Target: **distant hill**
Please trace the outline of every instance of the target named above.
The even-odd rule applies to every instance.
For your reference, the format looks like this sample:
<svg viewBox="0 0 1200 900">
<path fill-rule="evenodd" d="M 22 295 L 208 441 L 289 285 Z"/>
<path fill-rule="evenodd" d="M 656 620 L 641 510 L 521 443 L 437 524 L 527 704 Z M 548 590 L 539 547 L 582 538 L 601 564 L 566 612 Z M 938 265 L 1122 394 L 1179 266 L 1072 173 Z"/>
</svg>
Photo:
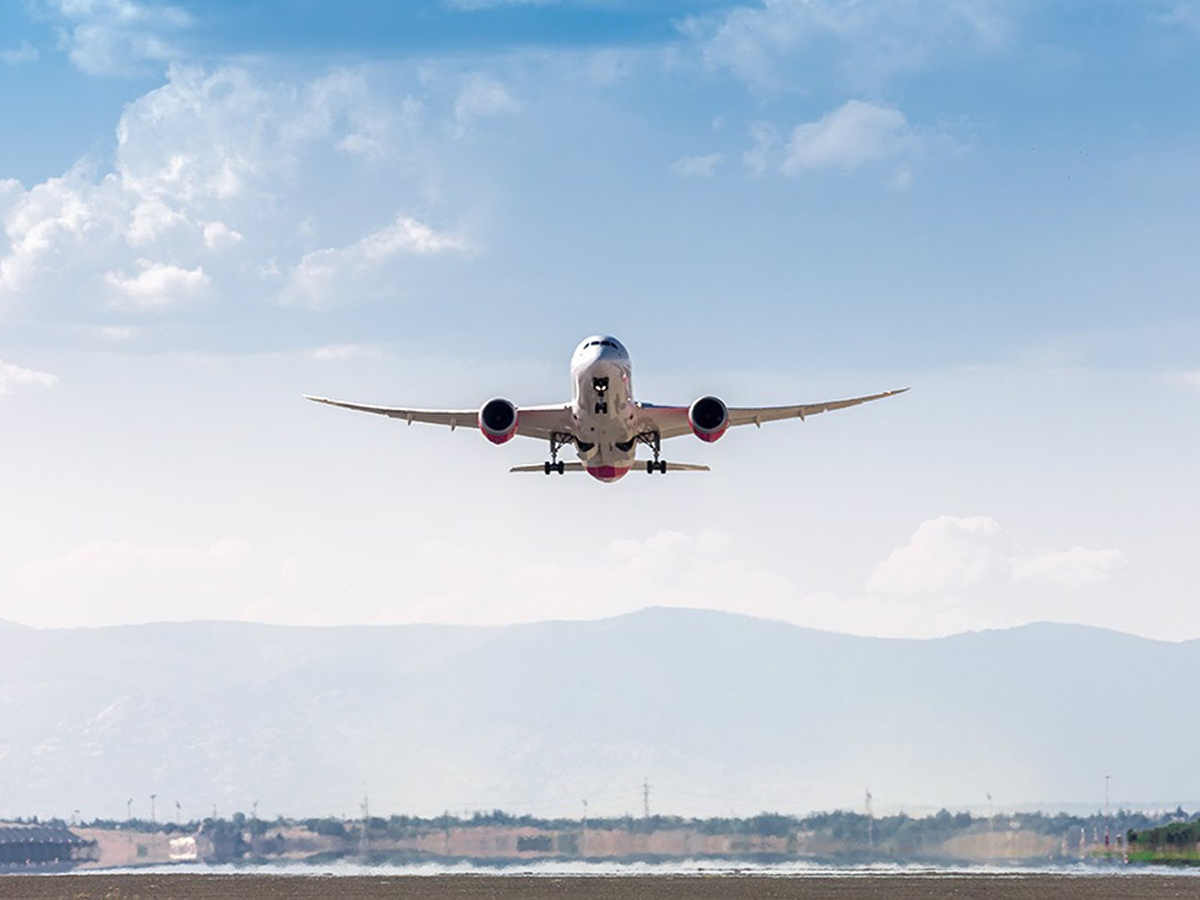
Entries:
<svg viewBox="0 0 1200 900">
<path fill-rule="evenodd" d="M 999 808 L 1041 800 L 1101 804 L 1104 774 L 1112 774 L 1113 797 L 1172 804 L 1197 796 L 1193 758 L 1200 731 L 1189 697 L 1200 662 L 1200 642 L 1164 643 L 1086 627 L 1043 624 L 929 640 L 883 640 L 828 633 L 718 612 L 652 608 L 614 619 L 484 628 L 437 626 L 300 628 L 217 622 L 53 630 L 0 627 L 0 815 L 121 816 L 132 796 L 135 815 L 148 815 L 148 794 L 157 793 L 159 818 L 173 818 L 176 799 L 188 817 L 249 808 L 257 798 L 261 814 L 354 814 L 366 788 L 375 814 L 493 808 L 578 818 L 585 797 L 593 814 L 641 813 L 643 778 L 650 777 L 652 810 L 696 815 L 859 807 L 869 785 L 878 808 L 965 806 L 986 812 L 988 791 Z"/>
</svg>

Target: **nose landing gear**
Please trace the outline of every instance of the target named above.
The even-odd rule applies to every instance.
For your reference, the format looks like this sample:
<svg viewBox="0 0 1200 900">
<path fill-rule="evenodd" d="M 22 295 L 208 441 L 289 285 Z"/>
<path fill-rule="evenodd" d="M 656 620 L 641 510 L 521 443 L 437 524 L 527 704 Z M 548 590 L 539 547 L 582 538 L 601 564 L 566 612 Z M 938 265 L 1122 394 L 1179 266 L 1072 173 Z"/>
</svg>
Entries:
<svg viewBox="0 0 1200 900">
<path fill-rule="evenodd" d="M 592 386 L 597 398 L 594 408 L 595 413 L 599 415 L 608 413 L 608 405 L 606 401 L 606 395 L 609 385 L 609 381 L 608 377 L 594 377 Z"/>
</svg>

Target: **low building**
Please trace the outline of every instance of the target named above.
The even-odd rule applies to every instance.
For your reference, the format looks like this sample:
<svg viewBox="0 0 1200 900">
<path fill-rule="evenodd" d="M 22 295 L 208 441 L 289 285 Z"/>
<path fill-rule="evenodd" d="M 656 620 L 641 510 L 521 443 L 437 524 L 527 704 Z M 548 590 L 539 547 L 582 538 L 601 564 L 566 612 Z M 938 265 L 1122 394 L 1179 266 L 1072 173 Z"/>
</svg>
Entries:
<svg viewBox="0 0 1200 900">
<path fill-rule="evenodd" d="M 17 823 L 0 823 L 0 871 L 16 871 L 30 869 L 59 869 L 71 867 L 94 858 L 95 842 L 83 839 L 65 827 L 48 825 Z"/>
</svg>

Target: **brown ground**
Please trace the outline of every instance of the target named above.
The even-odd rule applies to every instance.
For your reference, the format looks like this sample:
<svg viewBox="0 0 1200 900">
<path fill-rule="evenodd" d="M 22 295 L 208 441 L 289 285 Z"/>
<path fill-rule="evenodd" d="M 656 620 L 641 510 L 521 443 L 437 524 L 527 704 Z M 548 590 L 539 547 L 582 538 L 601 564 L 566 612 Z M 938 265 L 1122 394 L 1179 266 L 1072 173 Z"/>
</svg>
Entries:
<svg viewBox="0 0 1200 900">
<path fill-rule="evenodd" d="M 378 898 L 417 900 L 532 900 L 567 898 L 571 900 L 868 900 L 935 900 L 942 897 L 957 900 L 1163 900 L 1170 898 L 1200 898 L 1200 878 L 1184 876 L 957 876 L 804 877 L 708 876 L 592 877 L 397 876 L 328 877 L 243 875 L 94 875 L 82 876 L 0 876 L 1 900 L 271 900 L 374 900 Z"/>
</svg>

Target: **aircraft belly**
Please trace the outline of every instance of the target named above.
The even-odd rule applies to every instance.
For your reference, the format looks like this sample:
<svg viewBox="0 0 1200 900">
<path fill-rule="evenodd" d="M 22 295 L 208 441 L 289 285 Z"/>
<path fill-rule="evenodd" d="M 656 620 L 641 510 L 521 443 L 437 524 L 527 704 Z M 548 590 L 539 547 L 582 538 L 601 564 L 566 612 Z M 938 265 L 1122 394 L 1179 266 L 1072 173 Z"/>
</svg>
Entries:
<svg viewBox="0 0 1200 900">
<path fill-rule="evenodd" d="M 573 371 L 575 379 L 574 415 L 576 423 L 577 453 L 587 472 L 599 480 L 607 482 L 618 480 L 630 471 L 636 456 L 636 445 L 631 442 L 634 433 L 636 407 L 631 398 L 630 375 L 627 361 L 618 361 L 605 357 L 599 357 Z M 628 449 L 622 449 L 619 444 L 628 445 Z"/>
</svg>

